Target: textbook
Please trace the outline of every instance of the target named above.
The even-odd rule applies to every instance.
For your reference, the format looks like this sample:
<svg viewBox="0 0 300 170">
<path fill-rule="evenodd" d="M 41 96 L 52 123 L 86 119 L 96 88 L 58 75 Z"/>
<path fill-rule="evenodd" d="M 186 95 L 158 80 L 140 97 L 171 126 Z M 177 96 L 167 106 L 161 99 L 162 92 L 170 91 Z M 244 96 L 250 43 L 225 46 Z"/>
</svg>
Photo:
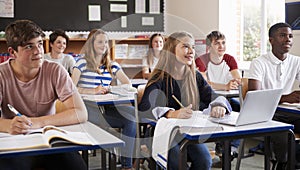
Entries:
<svg viewBox="0 0 300 170">
<path fill-rule="evenodd" d="M 33 130 L 27 133 L 28 134 L 12 135 L 8 135 L 1 137 L 0 138 L 0 151 L 5 151 L 25 149 L 44 148 L 71 145 L 93 145 L 95 144 L 95 140 L 87 133 L 83 132 L 70 132 L 54 126 L 45 126 L 44 128 Z"/>
</svg>

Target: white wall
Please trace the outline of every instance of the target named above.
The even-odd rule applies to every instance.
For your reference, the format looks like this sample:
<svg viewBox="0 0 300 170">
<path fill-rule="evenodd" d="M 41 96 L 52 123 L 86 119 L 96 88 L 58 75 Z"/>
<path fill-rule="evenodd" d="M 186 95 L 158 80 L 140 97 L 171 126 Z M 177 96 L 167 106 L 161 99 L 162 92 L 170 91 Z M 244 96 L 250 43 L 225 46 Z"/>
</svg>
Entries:
<svg viewBox="0 0 300 170">
<path fill-rule="evenodd" d="M 176 31 L 183 31 L 181 30 L 187 31 L 193 34 L 197 38 L 205 38 L 207 34 L 213 30 L 219 29 L 219 0 L 166 0 L 165 8 L 166 16 L 165 18 L 166 34 L 169 34 Z"/>
</svg>

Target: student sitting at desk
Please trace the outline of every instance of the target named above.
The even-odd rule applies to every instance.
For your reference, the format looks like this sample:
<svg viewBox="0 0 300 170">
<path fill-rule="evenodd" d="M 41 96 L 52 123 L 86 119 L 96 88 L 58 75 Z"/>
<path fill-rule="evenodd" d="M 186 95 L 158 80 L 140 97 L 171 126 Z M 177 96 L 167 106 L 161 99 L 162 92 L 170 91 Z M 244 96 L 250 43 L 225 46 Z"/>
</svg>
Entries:
<svg viewBox="0 0 300 170">
<path fill-rule="evenodd" d="M 49 37 L 49 41 L 51 49 L 51 52 L 44 55 L 45 59 L 53 61 L 58 63 L 62 65 L 68 72 L 71 76 L 73 68 L 75 64 L 75 60 L 74 60 L 73 56 L 66 54 L 62 53 L 65 51 L 66 47 L 68 44 L 69 38 L 65 33 L 63 30 L 57 29 L 51 33 Z"/>
<path fill-rule="evenodd" d="M 238 87 L 241 82 L 241 77 L 239 72 L 237 63 L 234 57 L 230 55 L 225 53 L 226 49 L 226 38 L 224 34 L 219 31 L 213 31 L 207 35 L 206 40 L 206 44 L 208 48 L 209 53 L 204 54 L 198 57 L 195 61 L 197 68 L 205 79 L 211 85 L 213 89 L 218 90 L 229 90 L 238 89 Z M 239 112 L 240 110 L 240 105 L 239 101 L 235 98 L 230 98 L 229 100 L 233 110 Z M 238 154 L 236 152 L 240 142 L 240 140 L 234 140 L 231 144 L 232 146 L 233 156 Z M 216 154 L 220 156 L 222 152 L 220 143 L 216 143 Z"/>
<path fill-rule="evenodd" d="M 144 79 L 148 79 L 150 74 L 154 69 L 159 59 L 159 54 L 163 47 L 164 43 L 164 39 L 165 39 L 163 35 L 158 33 L 154 33 L 156 34 L 152 34 L 149 40 L 149 48 L 147 54 L 147 56 L 143 58 L 142 63 L 143 63 L 143 67 L 142 74 Z"/>
<path fill-rule="evenodd" d="M 108 93 L 109 87 L 113 79 L 117 79 L 123 84 L 130 84 L 129 80 L 117 62 L 111 61 L 110 56 L 109 39 L 107 34 L 102 29 L 93 29 L 90 33 L 86 42 L 80 52 L 85 56 L 77 60 L 73 71 L 72 78 L 73 82 L 77 85 L 79 92 L 83 94 L 104 94 Z M 126 147 L 121 149 L 121 156 L 122 169 L 132 169 L 132 159 L 135 141 L 136 129 L 134 110 L 134 106 L 123 106 L 119 105 L 115 106 L 111 105 L 99 106 L 86 103 L 89 114 L 89 118 L 93 116 L 90 121 L 102 127 L 122 128 L 122 133 L 121 138 L 125 143 Z M 98 117 L 103 116 L 102 119 Z"/>
<path fill-rule="evenodd" d="M 32 128 L 40 128 L 49 125 L 61 126 L 66 125 L 76 124 L 87 121 L 87 111 L 81 98 L 69 75 L 64 68 L 56 63 L 47 61 L 43 59 L 44 52 L 43 45 L 43 40 L 44 34 L 41 28 L 33 22 L 28 20 L 18 20 L 9 24 L 5 30 L 5 34 L 9 52 L 12 58 L 0 65 L 0 110 L 2 110 L 0 121 L 0 131 L 12 134 L 23 134 Z M 0 165 L 1 169 L 27 169 L 29 170 L 38 168 L 47 169 L 88 169 L 81 156 L 77 153 L 72 152 L 66 153 L 46 155 L 5 158 L 0 158 Z M 63 102 L 65 110 L 57 114 L 55 110 L 55 102 L 57 99 Z M 17 115 L 8 109 L 8 104 L 10 104 L 23 115 L 21 116 L 15 116 Z"/>
<path fill-rule="evenodd" d="M 195 60 L 196 66 L 203 76 L 215 90 L 228 90 L 237 89 L 240 82 L 241 77 L 238 70 L 238 66 L 236 61 L 234 57 L 230 55 L 225 53 L 226 49 L 226 42 L 225 35 L 218 31 L 213 31 L 207 35 L 206 40 L 206 44 L 208 48 L 209 53 L 204 54 L 200 56 Z"/>
<path fill-rule="evenodd" d="M 280 102 L 296 103 L 300 103 L 300 91 L 292 91 L 292 87 L 295 80 L 300 80 L 300 57 L 289 54 L 290 49 L 293 44 L 293 36 L 291 26 L 285 23 L 277 23 L 270 27 L 269 32 L 269 41 L 272 47 L 271 51 L 266 54 L 259 57 L 253 60 L 250 66 L 249 78 L 248 85 L 248 90 L 272 89 L 279 88 L 283 88 L 283 93 Z M 275 136 L 270 139 L 275 143 L 274 146 L 275 157 L 277 164 L 273 165 L 280 169 L 285 169 L 287 158 L 286 149 L 287 151 L 287 145 L 286 141 L 283 141 L 284 137 L 280 136 Z M 300 133 L 300 121 L 299 117 L 294 117 L 291 115 L 283 115 L 276 113 L 273 119 L 294 125 L 294 132 Z"/>
<path fill-rule="evenodd" d="M 192 117 L 192 110 L 202 110 L 208 107 L 211 101 L 217 96 L 212 89 L 199 72 L 195 68 L 195 63 L 194 59 L 195 55 L 195 42 L 193 36 L 186 32 L 175 32 L 169 36 L 160 55 L 160 59 L 149 79 L 143 96 L 139 106 L 139 110 L 142 117 L 154 117 L 158 119 L 161 117 L 185 119 Z M 187 149 L 188 156 L 192 162 L 191 169 L 199 170 L 200 169 L 210 169 L 212 162 L 208 149 L 205 144 L 196 144 L 192 145 L 189 145 Z M 231 109 L 229 104 L 224 97 L 218 97 L 219 102 L 211 105 L 210 115 L 214 117 L 222 117 Z M 178 169 L 178 159 L 179 147 L 177 145 L 169 150 L 169 154 L 168 165 L 168 169 Z M 182 103 L 183 107 L 171 96 L 174 95 Z"/>
</svg>

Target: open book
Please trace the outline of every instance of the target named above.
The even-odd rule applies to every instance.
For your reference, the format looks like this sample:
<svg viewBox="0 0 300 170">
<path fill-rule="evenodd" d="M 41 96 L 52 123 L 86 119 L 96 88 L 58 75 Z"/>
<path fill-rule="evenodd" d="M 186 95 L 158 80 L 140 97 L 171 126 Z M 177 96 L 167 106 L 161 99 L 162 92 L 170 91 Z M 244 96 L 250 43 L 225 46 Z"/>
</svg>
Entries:
<svg viewBox="0 0 300 170">
<path fill-rule="evenodd" d="M 83 132 L 70 132 L 54 126 L 45 126 L 44 128 L 40 129 L 33 130 L 30 132 L 24 135 L 11 135 L 3 137 L 0 138 L 0 151 L 4 151 L 24 149 L 43 148 L 53 147 L 57 146 L 74 145 L 93 145 L 95 144 L 95 140 L 87 133 Z"/>
</svg>

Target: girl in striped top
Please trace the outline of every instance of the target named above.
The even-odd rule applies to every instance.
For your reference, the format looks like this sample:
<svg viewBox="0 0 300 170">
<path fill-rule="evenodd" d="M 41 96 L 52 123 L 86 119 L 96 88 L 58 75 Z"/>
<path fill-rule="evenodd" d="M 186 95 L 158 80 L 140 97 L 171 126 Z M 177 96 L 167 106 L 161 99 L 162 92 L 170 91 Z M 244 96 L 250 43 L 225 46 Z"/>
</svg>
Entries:
<svg viewBox="0 0 300 170">
<path fill-rule="evenodd" d="M 114 78 L 123 84 L 130 84 L 130 81 L 117 62 L 111 61 L 108 35 L 102 29 L 93 29 L 90 33 L 86 42 L 81 51 L 84 57 L 77 60 L 77 61 L 73 70 L 72 79 L 77 86 L 80 93 L 85 94 L 104 94 L 108 93 L 109 86 L 113 84 Z M 122 169 L 132 169 L 132 157 L 134 146 L 136 131 L 136 126 L 133 106 L 115 105 L 117 106 L 111 105 L 99 106 L 94 103 L 88 102 L 85 101 L 89 116 L 89 121 L 104 128 L 110 127 L 122 129 L 121 139 L 125 142 L 125 146 L 121 151 L 121 157 Z"/>
</svg>

